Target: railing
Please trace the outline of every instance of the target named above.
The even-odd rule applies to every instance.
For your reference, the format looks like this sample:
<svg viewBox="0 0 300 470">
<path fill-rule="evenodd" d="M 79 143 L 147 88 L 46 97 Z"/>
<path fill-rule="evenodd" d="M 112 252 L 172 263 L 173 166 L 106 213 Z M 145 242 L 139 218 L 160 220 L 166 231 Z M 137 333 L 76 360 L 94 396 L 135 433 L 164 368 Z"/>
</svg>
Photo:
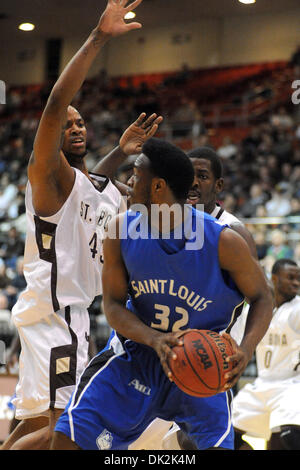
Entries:
<svg viewBox="0 0 300 470">
<path fill-rule="evenodd" d="M 296 242 L 300 240 L 300 219 L 300 215 L 298 216 L 289 216 L 281 217 L 283 216 L 265 217 L 261 217 L 245 218 L 240 220 L 247 226 L 252 225 L 256 226 L 257 225 L 266 225 L 270 226 L 270 231 L 266 235 L 268 240 L 271 235 L 272 230 L 276 229 L 281 225 L 297 225 L 290 228 L 290 232 L 286 233 L 287 240 L 292 242 Z M 298 223 L 299 227 L 297 227 Z"/>
</svg>

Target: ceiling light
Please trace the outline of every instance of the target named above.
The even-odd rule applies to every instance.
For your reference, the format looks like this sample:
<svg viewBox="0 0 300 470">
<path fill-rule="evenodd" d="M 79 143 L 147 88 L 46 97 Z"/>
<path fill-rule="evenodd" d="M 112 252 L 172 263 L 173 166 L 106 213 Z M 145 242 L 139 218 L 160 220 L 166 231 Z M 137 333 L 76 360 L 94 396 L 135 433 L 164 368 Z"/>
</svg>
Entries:
<svg viewBox="0 0 300 470">
<path fill-rule="evenodd" d="M 239 0 L 240 3 L 247 4 L 253 4 L 257 1 L 255 0 Z"/>
<path fill-rule="evenodd" d="M 23 31 L 31 31 L 35 29 L 35 25 L 31 23 L 23 23 L 19 25 L 18 28 Z"/>
<path fill-rule="evenodd" d="M 132 11 L 130 11 L 123 17 L 126 19 L 132 19 L 136 17 L 136 13 Z"/>
</svg>

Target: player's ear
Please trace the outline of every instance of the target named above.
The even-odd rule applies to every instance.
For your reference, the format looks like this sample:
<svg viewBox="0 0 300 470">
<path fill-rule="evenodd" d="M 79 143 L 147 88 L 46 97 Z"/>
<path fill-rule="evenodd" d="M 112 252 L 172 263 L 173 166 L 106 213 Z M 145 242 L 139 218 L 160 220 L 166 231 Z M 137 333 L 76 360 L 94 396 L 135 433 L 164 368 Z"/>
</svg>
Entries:
<svg viewBox="0 0 300 470">
<path fill-rule="evenodd" d="M 160 192 L 165 189 L 167 185 L 165 180 L 162 178 L 153 178 L 152 181 L 152 190 L 155 194 L 156 193 Z"/>
<path fill-rule="evenodd" d="M 218 178 L 216 181 L 215 186 L 215 190 L 217 194 L 221 192 L 223 190 L 224 184 L 224 179 L 222 178 Z"/>
</svg>

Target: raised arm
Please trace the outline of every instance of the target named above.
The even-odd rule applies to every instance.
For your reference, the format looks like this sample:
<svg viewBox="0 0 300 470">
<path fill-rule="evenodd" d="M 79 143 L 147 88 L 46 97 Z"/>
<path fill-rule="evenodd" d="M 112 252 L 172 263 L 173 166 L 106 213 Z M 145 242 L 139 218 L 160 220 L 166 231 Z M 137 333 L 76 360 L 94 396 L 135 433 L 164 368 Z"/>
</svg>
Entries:
<svg viewBox="0 0 300 470">
<path fill-rule="evenodd" d="M 124 163 L 128 156 L 137 154 L 141 152 L 143 143 L 154 135 L 163 119 L 162 116 L 158 116 L 155 113 L 147 118 L 146 113 L 141 113 L 137 120 L 130 125 L 124 132 L 121 137 L 119 142 L 119 146 L 117 147 L 106 156 L 97 164 L 93 170 L 94 173 L 105 175 L 113 180 L 119 167 Z"/>
<path fill-rule="evenodd" d="M 229 272 L 232 278 L 241 292 L 248 300 L 250 304 L 245 330 L 244 336 L 239 347 L 229 335 L 225 334 L 231 341 L 234 346 L 236 353 L 230 360 L 237 363 L 232 372 L 228 374 L 228 379 L 227 388 L 231 387 L 237 382 L 253 354 L 257 345 L 266 333 L 268 327 L 272 317 L 272 296 L 262 270 L 259 264 L 252 255 L 249 246 L 239 234 L 230 229 L 224 229 L 220 236 L 219 247 L 219 258 L 221 268 Z"/>
<path fill-rule="evenodd" d="M 72 188 L 75 176 L 61 150 L 63 132 L 66 121 L 68 107 L 84 81 L 93 62 L 101 49 L 110 38 L 123 34 L 131 30 L 142 27 L 138 22 L 125 23 L 124 18 L 125 14 L 139 5 L 142 0 L 136 0 L 126 7 L 128 0 L 108 0 L 106 8 L 97 25 L 83 45 L 75 55 L 64 70 L 53 88 L 41 118 L 34 143 L 33 153 L 30 159 L 28 170 L 28 174 L 33 190 L 33 204 L 37 213 L 44 216 L 51 215 L 59 210 L 67 198 Z"/>
</svg>

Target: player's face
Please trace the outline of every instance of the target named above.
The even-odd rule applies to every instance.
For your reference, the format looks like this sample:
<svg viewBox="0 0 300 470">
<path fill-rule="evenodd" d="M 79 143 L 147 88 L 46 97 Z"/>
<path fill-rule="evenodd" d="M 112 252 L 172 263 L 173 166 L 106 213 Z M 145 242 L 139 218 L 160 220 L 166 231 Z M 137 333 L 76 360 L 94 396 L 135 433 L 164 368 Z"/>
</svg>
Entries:
<svg viewBox="0 0 300 470">
<path fill-rule="evenodd" d="M 69 106 L 67 113 L 67 122 L 65 128 L 62 149 L 65 155 L 67 156 L 83 158 L 86 154 L 86 137 L 87 133 L 84 121 L 81 116 L 75 108 Z"/>
<path fill-rule="evenodd" d="M 211 162 L 205 159 L 191 158 L 191 161 L 193 165 L 195 174 L 193 184 L 188 194 L 187 203 L 195 206 L 198 204 L 203 204 L 205 212 L 211 213 L 214 208 L 216 203 L 217 195 L 223 188 L 223 178 L 216 179 L 212 171 L 211 166 Z"/>
<path fill-rule="evenodd" d="M 292 299 L 295 295 L 300 294 L 300 270 L 298 267 L 289 265 L 284 265 L 280 270 L 277 275 L 273 276 L 273 280 L 276 290 L 286 299 Z"/>
<path fill-rule="evenodd" d="M 134 204 L 143 204 L 148 207 L 151 201 L 151 181 L 153 177 L 149 169 L 149 163 L 147 158 L 145 155 L 141 154 L 137 159 L 135 163 L 132 176 L 129 179 L 127 183 L 129 187 L 128 194 L 128 201 L 130 206 Z"/>
</svg>

